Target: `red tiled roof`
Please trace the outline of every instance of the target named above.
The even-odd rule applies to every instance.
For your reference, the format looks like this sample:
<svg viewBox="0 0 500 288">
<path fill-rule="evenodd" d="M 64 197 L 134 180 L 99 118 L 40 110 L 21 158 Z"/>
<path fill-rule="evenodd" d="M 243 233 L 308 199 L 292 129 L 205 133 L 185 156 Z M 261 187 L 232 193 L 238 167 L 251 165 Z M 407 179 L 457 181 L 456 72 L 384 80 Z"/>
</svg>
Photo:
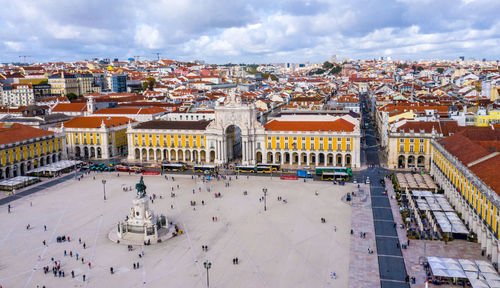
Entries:
<svg viewBox="0 0 500 288">
<path fill-rule="evenodd" d="M 468 168 L 477 176 L 487 185 L 491 188 L 498 194 L 500 194 L 500 174 L 497 167 L 500 167 L 500 154 L 489 159 L 483 161 Z"/>
<path fill-rule="evenodd" d="M 144 115 L 147 114 L 156 114 L 161 113 L 169 111 L 165 109 L 160 107 L 146 107 L 142 108 L 142 107 L 135 108 L 131 107 L 123 108 L 117 107 L 119 108 L 106 108 L 99 110 L 94 113 L 94 115 L 111 114 L 131 114 L 135 115 L 140 114 Z"/>
<path fill-rule="evenodd" d="M 28 126 L 16 123 L 0 123 L 0 144 L 6 144 L 21 141 L 28 140 L 34 138 L 46 136 L 55 134 L 53 132 Z"/>
<path fill-rule="evenodd" d="M 86 103 L 58 103 L 54 108 L 52 111 L 53 112 L 82 112 L 87 111 L 87 108 Z"/>
<path fill-rule="evenodd" d="M 93 116 L 86 117 L 80 116 L 64 122 L 64 127 L 71 128 L 100 128 L 103 121 L 107 128 L 111 127 L 115 127 L 119 126 L 126 125 L 130 122 L 136 122 L 128 117 L 115 117 Z"/>
<path fill-rule="evenodd" d="M 354 131 L 355 125 L 348 121 L 344 119 L 339 119 L 334 121 L 285 121 L 273 120 L 266 124 L 264 126 L 266 130 L 277 131 L 341 131 L 350 132 Z"/>
</svg>

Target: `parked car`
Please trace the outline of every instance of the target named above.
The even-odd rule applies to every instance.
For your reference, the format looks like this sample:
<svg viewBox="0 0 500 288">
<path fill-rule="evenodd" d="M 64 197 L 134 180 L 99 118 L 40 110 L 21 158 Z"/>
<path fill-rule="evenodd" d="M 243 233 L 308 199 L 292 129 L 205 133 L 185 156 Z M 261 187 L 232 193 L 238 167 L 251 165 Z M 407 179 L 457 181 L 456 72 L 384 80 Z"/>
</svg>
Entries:
<svg viewBox="0 0 500 288">
<path fill-rule="evenodd" d="M 370 184 L 370 180 L 369 177 L 367 177 L 365 182 L 366 184 Z"/>
</svg>

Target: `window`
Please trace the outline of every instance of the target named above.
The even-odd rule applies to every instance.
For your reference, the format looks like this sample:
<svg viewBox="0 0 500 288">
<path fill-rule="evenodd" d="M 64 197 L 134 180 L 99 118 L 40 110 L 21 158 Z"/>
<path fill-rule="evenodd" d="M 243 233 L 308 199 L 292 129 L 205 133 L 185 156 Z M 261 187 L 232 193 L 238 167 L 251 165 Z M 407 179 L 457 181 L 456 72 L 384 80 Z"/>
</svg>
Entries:
<svg viewBox="0 0 500 288">
<path fill-rule="evenodd" d="M 351 144 L 349 143 L 347 143 L 346 147 L 347 151 L 351 151 Z"/>
<path fill-rule="evenodd" d="M 414 147 L 415 146 L 411 145 L 409 147 L 409 152 L 412 153 L 414 152 Z"/>
</svg>

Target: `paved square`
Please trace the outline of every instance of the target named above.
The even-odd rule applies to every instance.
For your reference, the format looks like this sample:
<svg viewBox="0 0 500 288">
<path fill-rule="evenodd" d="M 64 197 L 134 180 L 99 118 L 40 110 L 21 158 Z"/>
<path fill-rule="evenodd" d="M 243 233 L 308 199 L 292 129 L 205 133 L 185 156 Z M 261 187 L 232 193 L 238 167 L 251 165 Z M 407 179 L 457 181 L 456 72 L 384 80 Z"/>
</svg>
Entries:
<svg viewBox="0 0 500 288">
<path fill-rule="evenodd" d="M 136 248 L 130 253 L 125 246 L 108 241 L 108 234 L 129 212 L 136 191 L 123 192 L 122 187 L 134 186 L 140 176 L 111 174 L 88 174 L 80 181 L 70 180 L 11 203 L 13 212 L 7 215 L 7 208 L 2 205 L 0 228 L 0 284 L 4 287 L 33 287 L 45 285 L 51 287 L 206 287 L 206 273 L 202 263 L 207 259 L 213 263 L 209 273 L 211 287 L 348 287 L 351 214 L 351 207 L 341 201 L 341 196 L 355 189 L 349 184 L 340 186 L 330 183 L 293 181 L 256 177 L 233 179 L 227 189 L 224 181 L 212 181 L 208 184 L 184 175 L 175 175 L 175 182 L 165 180 L 162 176 L 144 176 L 148 194 L 163 197 L 149 206 L 158 214 L 165 214 L 169 220 L 179 224 L 186 233 L 160 244 Z M 42 267 L 51 266 L 52 257 L 61 264 L 65 277 L 55 278 L 51 272 L 44 274 Z M 264 186 L 268 189 L 267 211 L 264 211 L 264 203 L 259 201 Z M 71 242 L 56 243 L 56 236 L 71 236 Z M 103 178 L 107 179 L 106 188 L 107 201 L 103 200 Z M 64 250 L 73 252 L 73 257 L 64 256 Z M 231 264 L 234 257 L 239 257 L 239 265 Z M 170 198 L 171 186 L 178 197 Z M 201 245 L 208 245 L 208 252 L 202 252 Z M 140 269 L 132 269 L 135 262 L 140 262 Z M 196 210 L 189 204 L 192 200 L 197 202 Z M 216 192 L 223 193 L 221 198 L 213 198 Z M 86 249 L 77 241 L 80 237 L 86 245 Z M 331 279 L 330 272 L 336 272 L 336 279 Z M 276 200 L 279 195 L 289 203 Z M 319 220 L 326 217 L 326 225 Z M 212 217 L 218 217 L 218 222 L 212 221 Z M 142 249 L 146 255 L 139 258 Z M 69 274 L 75 270 L 75 279 Z M 114 268 L 114 276 L 110 272 L 110 267 Z M 85 273 L 87 282 L 81 281 Z M 79 253 L 79 262 L 74 258 Z M 205 191 L 208 186 L 212 192 Z M 41 244 L 45 240 L 48 246 Z"/>
</svg>

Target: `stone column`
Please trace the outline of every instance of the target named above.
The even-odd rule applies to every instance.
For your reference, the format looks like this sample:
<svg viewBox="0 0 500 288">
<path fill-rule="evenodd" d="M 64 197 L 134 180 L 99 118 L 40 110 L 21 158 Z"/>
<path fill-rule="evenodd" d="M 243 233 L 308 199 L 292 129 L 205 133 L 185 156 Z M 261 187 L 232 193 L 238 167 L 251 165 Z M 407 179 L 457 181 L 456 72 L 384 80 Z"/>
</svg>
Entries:
<svg viewBox="0 0 500 288">
<path fill-rule="evenodd" d="M 492 253 L 492 235 L 487 232 L 486 235 L 486 255 L 491 257 Z"/>
<path fill-rule="evenodd" d="M 486 249 L 487 244 L 486 242 L 487 236 L 487 232 L 484 226 L 482 224 L 480 229 L 481 235 L 481 240 L 480 242 L 481 246 L 481 250 L 485 251 Z"/>
</svg>

